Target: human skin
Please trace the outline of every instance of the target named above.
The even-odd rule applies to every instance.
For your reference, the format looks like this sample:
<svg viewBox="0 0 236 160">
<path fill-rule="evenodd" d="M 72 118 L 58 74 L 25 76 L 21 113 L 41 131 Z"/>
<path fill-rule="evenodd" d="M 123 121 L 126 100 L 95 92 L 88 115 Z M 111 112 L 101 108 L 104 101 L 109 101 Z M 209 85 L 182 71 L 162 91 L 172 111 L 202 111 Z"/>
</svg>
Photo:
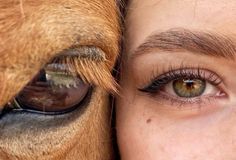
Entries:
<svg viewBox="0 0 236 160">
<path fill-rule="evenodd" d="M 111 114 L 111 109 L 109 99 L 109 92 L 114 91 L 111 72 L 119 51 L 120 28 L 118 11 L 119 7 L 115 0 L 23 0 L 0 0 L 0 114 L 0 159 L 3 160 L 75 160 L 111 160 L 113 155 L 111 132 L 110 128 Z M 46 115 L 49 113 L 34 113 L 23 110 L 11 111 L 2 113 L 2 111 L 13 106 L 5 105 L 15 97 L 19 97 L 18 93 L 27 92 L 27 88 L 31 91 L 28 95 L 33 99 L 38 100 L 47 105 L 52 109 L 58 108 L 54 106 L 50 106 L 50 103 L 56 101 L 60 104 L 68 103 L 66 97 L 73 99 L 80 98 L 82 90 L 87 92 L 86 100 L 81 103 L 77 100 L 76 109 L 71 109 L 69 113 Z M 63 55 L 68 58 L 74 57 L 79 67 L 76 68 L 76 76 L 73 75 L 73 80 L 84 81 L 75 87 L 73 86 L 67 87 L 60 87 L 54 86 L 48 83 L 48 79 L 42 81 L 34 76 L 41 70 L 45 70 L 48 63 L 52 63 L 51 60 Z M 77 95 L 70 96 L 71 94 L 52 100 L 48 92 L 39 92 L 37 86 L 33 86 L 36 91 L 29 89 L 33 85 L 27 84 L 34 78 L 37 82 L 41 82 L 44 84 L 38 88 L 44 91 L 55 89 L 57 91 L 61 89 L 65 93 L 76 90 Z M 66 73 L 59 68 L 52 73 Z M 70 73 L 68 68 L 66 74 L 62 74 L 65 79 Z M 89 91 L 83 89 L 90 85 Z M 76 55 L 71 53 L 72 50 L 76 50 Z M 28 101 L 29 97 L 25 96 L 24 100 Z M 30 103 L 32 107 L 35 103 Z M 58 66 L 62 66 L 58 62 Z M 60 79 L 55 81 L 60 82 Z M 40 95 L 39 97 L 33 95 Z"/>
<path fill-rule="evenodd" d="M 236 100 L 235 96 L 236 92 L 235 69 L 236 65 L 235 58 L 235 40 L 236 31 L 235 27 L 236 23 L 236 2 L 232 0 L 225 1 L 215 0 L 206 1 L 202 0 L 177 0 L 173 1 L 169 0 L 131 0 L 128 9 L 126 20 L 125 47 L 123 55 L 120 81 L 121 87 L 121 96 L 117 98 L 116 111 L 116 124 L 118 144 L 121 157 L 122 160 L 198 160 L 206 159 L 224 160 L 232 160 L 236 159 L 235 149 L 236 151 L 236 107 Z M 153 92 L 148 91 L 144 92 L 139 90 L 151 84 L 153 79 L 157 80 L 160 76 L 167 72 L 181 69 L 186 71 L 179 71 L 184 75 L 186 79 L 191 79 L 189 73 L 196 74 L 203 74 L 202 78 L 206 83 L 206 87 L 202 94 L 195 97 L 184 97 L 180 98 L 173 89 L 173 78 L 155 89 L 155 87 Z M 210 83 L 212 77 L 208 75 L 215 75 L 215 80 L 219 80 L 220 84 Z M 151 39 L 149 35 L 158 34 Z M 146 45 L 142 43 L 147 42 Z"/>
</svg>

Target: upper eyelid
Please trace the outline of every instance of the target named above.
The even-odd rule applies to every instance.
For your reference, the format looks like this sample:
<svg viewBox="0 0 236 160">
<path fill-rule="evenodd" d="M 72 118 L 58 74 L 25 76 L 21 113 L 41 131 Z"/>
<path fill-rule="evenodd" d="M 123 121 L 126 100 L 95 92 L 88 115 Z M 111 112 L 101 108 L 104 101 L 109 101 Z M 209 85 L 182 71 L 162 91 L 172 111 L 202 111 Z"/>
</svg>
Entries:
<svg viewBox="0 0 236 160">
<path fill-rule="evenodd" d="M 211 75 L 207 75 L 212 77 L 207 77 L 209 78 L 213 78 L 213 77 L 221 79 L 219 78 L 221 77 L 214 72 L 207 69 L 201 68 L 197 67 L 199 68 L 183 68 L 172 70 L 169 71 L 164 73 L 165 74 L 160 75 L 159 78 L 169 75 L 171 76 L 175 76 L 177 74 L 180 76 L 186 76 L 186 75 L 192 78 L 198 78 L 202 77 L 203 78 L 207 78 L 205 73 L 209 72 L 207 73 Z M 178 72 L 180 73 L 177 73 Z"/>
<path fill-rule="evenodd" d="M 68 49 L 66 49 L 57 54 L 57 56 L 53 59 L 58 59 L 70 56 L 72 57 L 75 56 L 79 58 L 85 58 L 89 59 L 93 61 L 106 61 L 106 56 L 105 54 L 101 49 L 94 46 L 73 46 Z"/>
<path fill-rule="evenodd" d="M 117 85 L 111 73 L 110 63 L 111 62 L 106 59 L 106 55 L 104 51 L 101 49 L 95 46 L 74 46 L 70 48 L 65 50 L 58 54 L 57 55 L 52 61 L 51 59 L 51 63 L 57 63 L 67 65 L 70 70 L 73 74 L 73 72 L 78 76 L 85 82 L 102 88 L 109 92 L 116 93 L 117 91 Z"/>
<path fill-rule="evenodd" d="M 148 84 L 149 85 L 143 86 L 145 87 L 141 87 L 137 90 L 143 91 L 147 90 L 150 86 L 158 82 L 157 81 L 167 77 L 169 78 L 169 79 L 165 81 L 169 81 L 168 82 L 161 84 L 163 85 L 171 81 L 171 80 L 175 80 L 172 78 L 178 74 L 179 79 L 182 76 L 190 76 L 192 75 L 197 77 L 191 77 L 194 78 L 202 78 L 211 82 L 215 84 L 213 85 L 218 85 L 223 81 L 221 77 L 214 72 L 207 69 L 197 68 L 181 68 L 177 69 L 171 70 L 153 78 L 153 80 L 152 78 Z M 200 75 L 201 73 L 196 73 L 198 72 L 208 72 L 213 75 L 211 76 L 213 77 L 201 77 L 204 76 L 206 75 Z M 192 72 L 192 73 L 182 73 L 188 71 L 192 71 Z M 215 78 L 215 80 L 212 80 L 212 81 L 208 78 Z M 179 74 L 175 72 L 180 72 L 180 74 Z M 195 71 L 195 73 L 194 74 L 193 71 Z M 196 74 L 200 74 L 198 75 Z M 216 82 L 213 82 L 214 81 Z"/>
</svg>

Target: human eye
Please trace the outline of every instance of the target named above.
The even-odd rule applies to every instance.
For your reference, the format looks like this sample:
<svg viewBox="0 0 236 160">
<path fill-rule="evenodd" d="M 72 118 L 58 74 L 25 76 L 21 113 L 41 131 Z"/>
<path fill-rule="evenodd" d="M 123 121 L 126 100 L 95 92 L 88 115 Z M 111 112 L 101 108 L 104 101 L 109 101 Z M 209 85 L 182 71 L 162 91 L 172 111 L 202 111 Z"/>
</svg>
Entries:
<svg viewBox="0 0 236 160">
<path fill-rule="evenodd" d="M 226 97 L 228 95 L 224 91 L 221 86 L 222 80 L 217 74 L 211 71 L 206 69 L 196 68 L 180 68 L 178 69 L 172 69 L 158 76 L 151 81 L 148 85 L 144 87 L 139 89 L 139 91 L 147 93 L 157 100 L 161 103 L 168 105 L 173 105 L 183 107 L 192 107 L 206 105 L 213 100 L 218 100 Z"/>
</svg>

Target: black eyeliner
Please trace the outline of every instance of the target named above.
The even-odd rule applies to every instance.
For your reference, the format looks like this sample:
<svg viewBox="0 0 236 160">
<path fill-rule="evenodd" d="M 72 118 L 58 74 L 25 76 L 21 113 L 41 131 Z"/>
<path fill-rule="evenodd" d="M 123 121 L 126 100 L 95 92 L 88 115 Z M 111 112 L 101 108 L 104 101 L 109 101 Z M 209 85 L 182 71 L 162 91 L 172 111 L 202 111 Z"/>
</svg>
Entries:
<svg viewBox="0 0 236 160">
<path fill-rule="evenodd" d="M 197 67 L 199 68 L 185 68 L 175 69 L 171 69 L 167 72 L 164 73 L 157 77 L 152 80 L 151 81 L 148 85 L 143 88 L 141 88 L 137 89 L 142 92 L 153 93 L 155 93 L 161 90 L 162 87 L 170 82 L 181 78 L 182 79 L 198 79 L 207 81 L 212 84 L 216 86 L 218 86 L 222 81 L 217 74 L 213 72 L 206 69 L 204 69 Z M 207 75 L 206 76 L 206 71 L 209 74 Z"/>
</svg>

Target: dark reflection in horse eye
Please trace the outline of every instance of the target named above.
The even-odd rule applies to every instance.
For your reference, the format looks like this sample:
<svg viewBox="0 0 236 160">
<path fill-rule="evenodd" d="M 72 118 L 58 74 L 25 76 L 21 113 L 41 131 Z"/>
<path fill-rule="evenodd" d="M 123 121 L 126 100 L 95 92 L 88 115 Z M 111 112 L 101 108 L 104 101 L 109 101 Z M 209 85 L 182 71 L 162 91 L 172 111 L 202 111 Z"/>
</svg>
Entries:
<svg viewBox="0 0 236 160">
<path fill-rule="evenodd" d="M 16 98 L 16 100 L 23 109 L 27 109 L 45 112 L 61 112 L 72 109 L 81 102 L 85 97 L 90 89 L 90 85 L 83 82 L 78 76 L 74 75 L 70 72 L 68 68 L 62 64 L 51 63 L 47 65 L 44 69 L 40 71 L 36 77 L 20 92 Z"/>
</svg>

